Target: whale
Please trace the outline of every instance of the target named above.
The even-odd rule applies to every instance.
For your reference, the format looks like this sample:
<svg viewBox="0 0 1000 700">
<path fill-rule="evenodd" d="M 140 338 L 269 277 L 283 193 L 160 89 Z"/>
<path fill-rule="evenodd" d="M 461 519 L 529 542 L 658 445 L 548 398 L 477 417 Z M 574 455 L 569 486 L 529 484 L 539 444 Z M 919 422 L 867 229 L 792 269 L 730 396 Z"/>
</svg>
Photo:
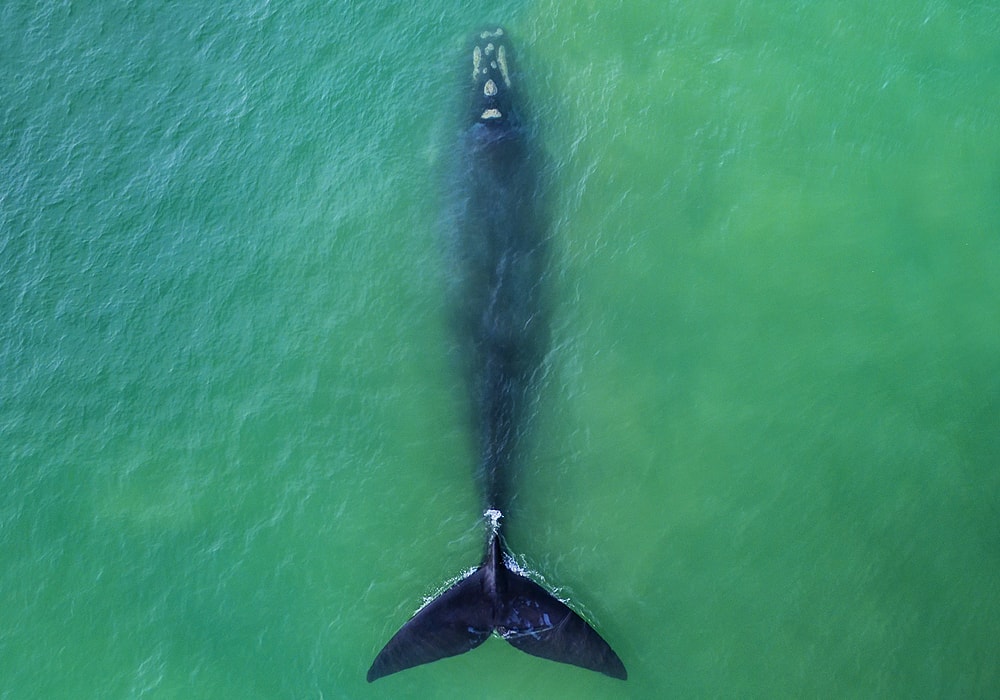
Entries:
<svg viewBox="0 0 1000 700">
<path fill-rule="evenodd" d="M 625 664 L 599 633 L 575 610 L 518 566 L 506 543 L 504 523 L 516 486 L 517 465 L 524 457 L 524 441 L 547 336 L 543 283 L 547 256 L 547 229 L 540 203 L 539 171 L 522 110 L 509 37 L 504 27 L 492 27 L 475 33 L 464 70 L 469 100 L 456 152 L 460 163 L 450 227 L 454 228 L 458 276 L 457 346 L 464 360 L 476 460 L 475 475 L 482 495 L 486 540 L 484 556 L 477 567 L 420 608 L 387 642 L 373 661 L 366 677 L 369 683 L 394 673 L 473 650 L 494 635 L 529 655 L 598 672 L 616 679 L 627 680 Z"/>
</svg>

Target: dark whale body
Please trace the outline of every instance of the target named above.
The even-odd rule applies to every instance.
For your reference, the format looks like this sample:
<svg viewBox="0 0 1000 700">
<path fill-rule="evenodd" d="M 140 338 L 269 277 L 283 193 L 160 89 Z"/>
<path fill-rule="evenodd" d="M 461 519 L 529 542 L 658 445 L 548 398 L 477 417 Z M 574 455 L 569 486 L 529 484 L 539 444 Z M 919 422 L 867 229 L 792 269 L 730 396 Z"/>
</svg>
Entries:
<svg viewBox="0 0 1000 700">
<path fill-rule="evenodd" d="M 545 266 L 545 227 L 539 212 L 537 175 L 514 98 L 508 37 L 500 28 L 480 32 L 475 38 L 470 69 L 473 87 L 468 126 L 462 137 L 463 171 L 460 178 L 455 224 L 462 277 L 459 330 L 462 354 L 466 362 L 478 456 L 477 471 L 490 524 L 485 555 L 479 567 L 419 610 L 385 645 L 367 673 L 368 682 L 399 671 L 474 649 L 494 633 L 528 654 L 597 671 L 624 680 L 627 670 L 613 650 L 587 622 L 541 586 L 509 567 L 500 520 L 507 507 L 526 409 L 531 400 L 532 380 L 544 351 L 546 330 L 540 286 Z"/>
</svg>

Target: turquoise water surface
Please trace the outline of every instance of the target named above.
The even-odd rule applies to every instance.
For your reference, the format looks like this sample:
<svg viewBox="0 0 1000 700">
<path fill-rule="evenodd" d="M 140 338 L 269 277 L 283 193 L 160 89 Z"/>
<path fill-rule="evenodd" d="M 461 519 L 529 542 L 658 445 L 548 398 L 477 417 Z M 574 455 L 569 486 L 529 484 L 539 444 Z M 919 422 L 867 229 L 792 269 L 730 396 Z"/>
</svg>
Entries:
<svg viewBox="0 0 1000 700">
<path fill-rule="evenodd" d="M 10 2 L 0 12 L 0 168 L 0 698 L 997 697 L 1000 676 L 1000 6 L 990 2 L 613 2 L 221 2 L 196 8 L 178 4 Z M 428 594 L 478 561 L 483 538 L 460 376 L 449 356 L 448 269 L 442 247 L 443 174 L 457 161 L 454 110 L 470 31 L 499 20 L 511 31 L 536 132 L 551 165 L 553 338 L 508 539 L 521 560 L 592 620 L 629 667 L 627 683 L 523 655 L 494 638 L 475 652 L 366 684 L 372 657 Z"/>
</svg>

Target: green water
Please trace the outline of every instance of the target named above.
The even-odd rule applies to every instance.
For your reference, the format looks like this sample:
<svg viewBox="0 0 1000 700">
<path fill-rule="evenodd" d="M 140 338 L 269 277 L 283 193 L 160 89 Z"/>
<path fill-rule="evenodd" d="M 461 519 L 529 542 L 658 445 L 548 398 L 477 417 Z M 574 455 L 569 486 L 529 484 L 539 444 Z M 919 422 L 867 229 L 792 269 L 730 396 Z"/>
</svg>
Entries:
<svg viewBox="0 0 1000 700">
<path fill-rule="evenodd" d="M 363 3 L 299 1 L 139 6 L 134 3 L 8 3 L 0 13 L 0 539 L 0 698 L 711 697 L 996 697 L 1000 690 L 1000 283 L 1000 8 L 991 2 L 651 2 Z M 478 560 L 482 537 L 459 379 L 449 358 L 439 175 L 454 158 L 451 106 L 468 31 L 498 19 L 509 26 L 553 174 L 553 346 L 509 538 L 524 562 L 588 614 L 627 664 L 627 684 L 522 655 L 495 639 L 473 653 L 365 684 L 373 655 L 427 594 Z"/>
</svg>

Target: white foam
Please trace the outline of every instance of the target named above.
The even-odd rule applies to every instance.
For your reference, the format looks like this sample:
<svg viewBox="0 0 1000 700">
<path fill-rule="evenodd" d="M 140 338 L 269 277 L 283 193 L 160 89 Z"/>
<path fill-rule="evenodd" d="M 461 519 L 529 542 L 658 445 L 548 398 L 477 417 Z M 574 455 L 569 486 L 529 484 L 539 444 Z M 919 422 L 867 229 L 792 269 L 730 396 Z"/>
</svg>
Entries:
<svg viewBox="0 0 1000 700">
<path fill-rule="evenodd" d="M 484 512 L 484 516 L 490 521 L 491 532 L 495 532 L 499 529 L 500 521 L 503 516 L 502 512 L 498 509 L 490 508 Z"/>
<path fill-rule="evenodd" d="M 469 577 L 478 570 L 478 566 L 473 566 L 457 576 L 451 578 L 438 588 L 430 595 L 424 596 L 421 604 L 414 615 L 425 607 L 447 590 L 459 582 Z"/>
</svg>

